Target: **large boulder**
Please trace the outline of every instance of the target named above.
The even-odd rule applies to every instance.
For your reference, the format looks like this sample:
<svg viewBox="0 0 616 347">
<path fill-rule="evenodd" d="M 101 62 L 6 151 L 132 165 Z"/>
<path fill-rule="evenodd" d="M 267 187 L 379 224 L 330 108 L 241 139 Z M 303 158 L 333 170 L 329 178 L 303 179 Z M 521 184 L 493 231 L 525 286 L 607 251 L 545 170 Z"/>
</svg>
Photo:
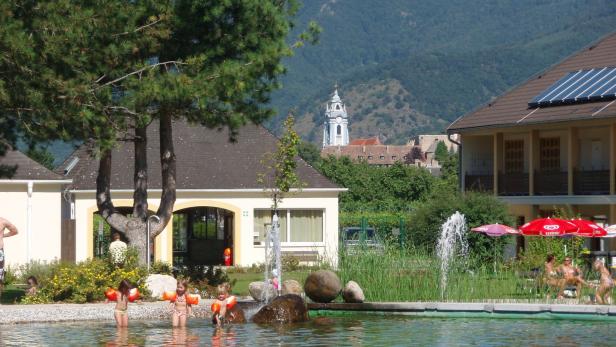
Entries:
<svg viewBox="0 0 616 347">
<path fill-rule="evenodd" d="M 342 292 L 343 299 L 347 303 L 364 303 L 365 297 L 363 291 L 359 285 L 354 281 L 349 281 L 345 286 Z"/>
<path fill-rule="evenodd" d="M 251 282 L 249 285 L 249 292 L 252 298 L 256 301 L 260 302 L 265 301 L 266 297 L 268 298 L 272 298 L 278 294 L 273 284 L 269 284 L 266 286 L 264 282 L 258 281 L 260 282 Z"/>
<path fill-rule="evenodd" d="M 270 303 L 262 307 L 252 318 L 253 322 L 259 324 L 284 323 L 288 323 L 305 322 L 309 320 L 308 311 L 305 301 L 300 296 L 292 294 L 288 294 L 277 297 Z"/>
<path fill-rule="evenodd" d="M 152 274 L 147 277 L 146 282 L 146 286 L 151 293 L 152 298 L 161 298 L 163 292 L 168 291 L 176 291 L 177 285 L 177 280 L 173 277 L 168 275 L 156 274 Z"/>
<path fill-rule="evenodd" d="M 328 270 L 319 270 L 312 273 L 306 278 L 304 290 L 306 294 L 312 301 L 320 303 L 328 303 L 335 299 L 339 294 L 342 288 L 341 282 L 337 275 L 333 272 Z"/>
<path fill-rule="evenodd" d="M 285 280 L 283 282 L 281 290 L 283 295 L 289 294 L 293 294 L 301 296 L 303 292 L 301 285 L 298 281 L 294 280 Z"/>
</svg>

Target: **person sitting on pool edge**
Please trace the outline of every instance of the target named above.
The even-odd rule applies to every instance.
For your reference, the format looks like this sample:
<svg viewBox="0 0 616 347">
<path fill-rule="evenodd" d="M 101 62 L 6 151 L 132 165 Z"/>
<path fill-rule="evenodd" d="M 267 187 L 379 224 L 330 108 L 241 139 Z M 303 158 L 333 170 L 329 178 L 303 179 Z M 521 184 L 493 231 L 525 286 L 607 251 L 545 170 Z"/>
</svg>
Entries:
<svg viewBox="0 0 616 347">
<path fill-rule="evenodd" d="M 562 299 L 565 284 L 564 280 L 555 268 L 555 258 L 553 254 L 548 254 L 545 261 L 544 266 L 544 281 L 550 289 L 555 289 L 557 294 L 557 299 Z M 550 293 L 548 292 L 548 298 L 550 297 Z"/>
<path fill-rule="evenodd" d="M 582 277 L 581 272 L 577 267 L 572 265 L 572 261 L 571 257 L 567 256 L 564 260 L 562 265 L 559 268 L 559 272 L 563 274 L 564 278 L 564 286 L 571 285 L 576 286 L 576 295 L 579 300 L 581 297 L 581 290 L 583 285 L 588 286 L 588 283 L 584 281 Z"/>
</svg>

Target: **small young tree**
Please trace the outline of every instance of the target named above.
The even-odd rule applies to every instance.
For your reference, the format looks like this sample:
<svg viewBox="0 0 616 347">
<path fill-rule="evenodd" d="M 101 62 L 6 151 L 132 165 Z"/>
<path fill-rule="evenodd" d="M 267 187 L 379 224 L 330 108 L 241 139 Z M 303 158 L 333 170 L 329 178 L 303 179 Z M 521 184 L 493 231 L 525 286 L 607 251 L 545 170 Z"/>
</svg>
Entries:
<svg viewBox="0 0 616 347">
<path fill-rule="evenodd" d="M 282 267 L 280 255 L 280 236 L 278 220 L 278 209 L 283 200 L 292 190 L 299 191 L 304 185 L 298 176 L 296 171 L 299 152 L 300 136 L 294 131 L 294 117 L 289 114 L 284 123 L 284 133 L 278 142 L 276 152 L 272 153 L 266 153 L 261 162 L 266 170 L 258 175 L 258 182 L 264 186 L 264 190 L 272 201 L 272 208 L 273 212 L 272 223 L 273 234 L 275 235 L 275 260 L 279 283 L 282 284 Z"/>
</svg>

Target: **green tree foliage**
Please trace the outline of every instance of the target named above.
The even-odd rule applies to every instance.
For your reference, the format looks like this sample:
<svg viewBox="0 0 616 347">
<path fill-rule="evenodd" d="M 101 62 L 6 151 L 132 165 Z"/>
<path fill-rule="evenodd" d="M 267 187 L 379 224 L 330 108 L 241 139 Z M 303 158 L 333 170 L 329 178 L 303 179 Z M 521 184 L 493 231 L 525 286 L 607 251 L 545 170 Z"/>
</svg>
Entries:
<svg viewBox="0 0 616 347">
<path fill-rule="evenodd" d="M 498 223 L 512 225 L 513 219 L 508 213 L 505 205 L 492 195 L 468 192 L 464 194 L 459 193 L 457 189 L 449 185 L 438 185 L 429 196 L 424 199 L 410 215 L 412 222 L 409 226 L 409 231 L 408 235 L 410 243 L 418 247 L 434 250 L 436 241 L 440 234 L 440 227 L 456 210 L 465 215 L 468 228 L 488 224 Z M 500 256 L 504 245 L 507 240 L 503 238 L 491 238 L 481 234 L 469 232 L 468 239 L 471 252 L 478 259 L 485 261 L 493 261 L 494 255 Z"/>
<path fill-rule="evenodd" d="M 321 160 L 318 170 L 337 184 L 350 190 L 340 194 L 340 210 L 345 211 L 372 210 L 388 211 L 408 210 L 414 202 L 424 197 L 430 190 L 435 180 L 428 171 L 424 169 L 397 163 L 390 167 L 382 167 L 371 165 L 365 162 L 354 162 L 347 157 L 337 158 L 330 156 Z"/>
<path fill-rule="evenodd" d="M 317 167 L 320 163 L 321 157 L 320 151 L 318 147 L 312 143 L 307 141 L 300 141 L 298 148 L 298 152 L 300 157 L 313 167 Z"/>
<path fill-rule="evenodd" d="M 447 145 L 443 142 L 445 141 L 439 141 L 436 148 L 435 153 L 435 159 L 440 163 L 444 163 L 449 155 L 449 152 L 447 148 Z"/>
<path fill-rule="evenodd" d="M 176 169 L 172 130 L 173 120 L 185 120 L 212 128 L 226 128 L 233 139 L 241 126 L 249 122 L 260 123 L 274 113 L 263 105 L 269 102 L 269 94 L 279 86 L 278 76 L 285 71 L 280 59 L 291 55 L 293 46 L 300 46 L 303 41 L 315 41 L 319 27 L 310 24 L 307 31 L 299 34 L 298 42 L 287 42 L 287 35 L 293 27 L 292 19 L 298 9 L 296 0 L 238 0 L 216 1 L 181 0 L 149 0 L 139 1 L 107 0 L 93 1 L 49 0 L 43 1 L 11 0 L 0 3 L 0 113 L 11 127 L 9 133 L 21 132 L 31 142 L 56 139 L 89 141 L 100 156 L 96 198 L 101 215 L 118 230 L 124 231 L 145 256 L 147 204 L 147 126 L 155 121 L 159 126 L 162 187 L 161 200 L 156 214 L 162 222 L 153 225 L 151 237 L 158 235 L 170 219 L 175 201 Z M 111 149 L 118 140 L 135 142 L 135 192 L 132 218 L 125 217 L 116 211 L 110 196 Z"/>
<path fill-rule="evenodd" d="M 33 160 L 50 170 L 54 170 L 54 162 L 55 158 L 47 149 L 43 147 L 32 146 L 27 149 L 26 155 Z"/>
</svg>

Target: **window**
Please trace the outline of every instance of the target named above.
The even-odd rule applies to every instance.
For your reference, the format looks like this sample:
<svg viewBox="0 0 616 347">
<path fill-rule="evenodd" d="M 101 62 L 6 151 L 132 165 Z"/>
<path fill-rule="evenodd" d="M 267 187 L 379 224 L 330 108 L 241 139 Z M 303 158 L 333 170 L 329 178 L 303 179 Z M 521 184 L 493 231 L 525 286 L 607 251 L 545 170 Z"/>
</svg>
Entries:
<svg viewBox="0 0 616 347">
<path fill-rule="evenodd" d="M 272 210 L 254 210 L 254 230 L 256 235 L 258 232 L 258 241 L 264 241 L 265 239 L 267 228 L 271 227 L 273 212 Z M 281 242 L 286 242 L 287 230 L 287 210 L 279 210 L 278 212 L 280 229 L 281 237 Z"/>
<path fill-rule="evenodd" d="M 336 106 L 336 110 L 340 110 L 340 106 L 338 103 Z"/>
<path fill-rule="evenodd" d="M 374 157 L 370 155 L 366 158 L 369 160 L 372 160 L 373 158 Z"/>
<path fill-rule="evenodd" d="M 522 173 L 524 169 L 524 140 L 509 140 L 504 142 L 504 152 L 505 150 L 504 167 L 505 173 Z"/>
<path fill-rule="evenodd" d="M 341 126 L 339 125 L 337 125 L 337 135 L 341 135 Z"/>
<path fill-rule="evenodd" d="M 540 151 L 539 155 L 540 161 L 540 169 L 543 171 L 560 171 L 560 137 L 552 137 L 550 138 L 540 138 Z"/>
<path fill-rule="evenodd" d="M 290 210 L 290 238 L 291 242 L 323 242 L 323 212 L 320 210 Z"/>
<path fill-rule="evenodd" d="M 396 157 L 395 155 L 391 157 L 393 159 L 391 160 L 395 160 L 393 161 L 397 160 L 397 155 Z"/>
<path fill-rule="evenodd" d="M 188 234 L 187 221 L 187 216 L 184 214 L 176 214 L 173 218 L 173 252 L 187 252 L 188 248 L 187 239 Z"/>
<path fill-rule="evenodd" d="M 359 161 L 360 160 L 363 160 L 364 158 L 364 156 L 360 156 L 362 155 L 358 156 Z"/>
<path fill-rule="evenodd" d="M 279 218 L 281 238 L 281 242 L 323 242 L 323 210 L 279 210 Z M 254 210 L 254 223 L 255 241 L 262 242 L 265 238 L 267 229 L 271 224 L 272 210 Z"/>
<path fill-rule="evenodd" d="M 384 155 L 380 155 L 379 159 L 382 160 L 386 159 L 385 158 L 385 156 Z"/>
</svg>

